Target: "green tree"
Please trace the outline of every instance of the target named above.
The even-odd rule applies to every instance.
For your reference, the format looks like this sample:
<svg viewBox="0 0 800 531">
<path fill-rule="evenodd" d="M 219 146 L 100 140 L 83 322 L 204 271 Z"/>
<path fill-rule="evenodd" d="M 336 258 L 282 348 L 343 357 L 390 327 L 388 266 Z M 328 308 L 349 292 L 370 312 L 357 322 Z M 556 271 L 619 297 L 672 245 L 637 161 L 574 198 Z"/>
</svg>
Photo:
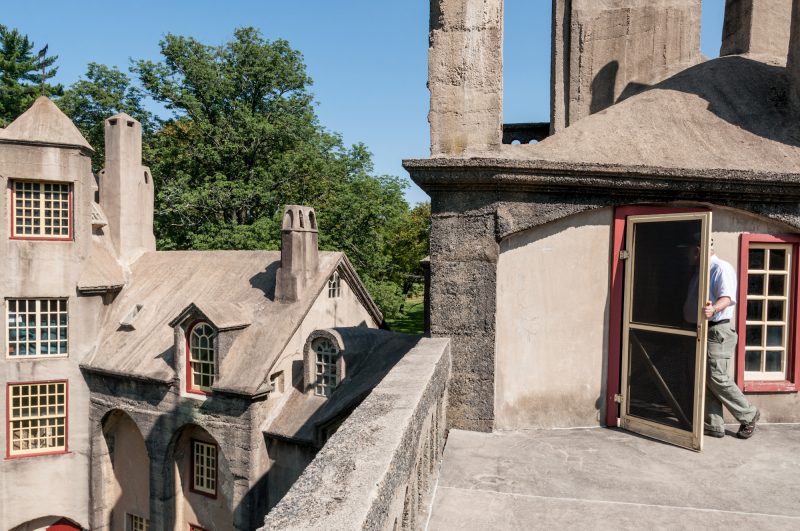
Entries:
<svg viewBox="0 0 800 531">
<path fill-rule="evenodd" d="M 34 52 L 35 46 L 28 36 L 22 34 L 16 29 L 10 29 L 0 23 L 0 127 L 4 127 L 25 111 L 39 95 L 58 96 L 63 92 L 63 86 L 59 84 L 53 85 L 46 82 L 56 76 L 57 68 L 54 66 L 59 56 L 48 56 L 48 45 Z"/>
<path fill-rule="evenodd" d="M 98 172 L 104 165 L 104 120 L 110 116 L 123 112 L 141 122 L 146 145 L 148 138 L 153 132 L 157 122 L 152 114 L 146 108 L 143 102 L 145 96 L 144 92 L 133 84 L 131 78 L 117 68 L 95 63 L 90 63 L 84 78 L 71 85 L 55 103 L 70 117 L 95 150 L 93 161 L 93 169 Z"/>
<path fill-rule="evenodd" d="M 389 244 L 393 251 L 393 264 L 392 277 L 393 281 L 402 287 L 403 294 L 407 296 L 412 290 L 415 284 L 419 284 L 422 280 L 422 270 L 420 261 L 429 254 L 429 244 L 431 207 L 429 202 L 423 202 L 413 208 L 404 212 L 400 220 L 397 230 L 393 232 Z"/>
<path fill-rule="evenodd" d="M 403 198 L 404 182 L 395 177 L 373 175 L 372 156 L 362 144 L 345 147 L 340 137 L 325 130 L 318 122 L 302 55 L 282 40 L 267 41 L 253 28 L 236 29 L 233 40 L 221 46 L 210 46 L 188 37 L 167 35 L 160 44 L 163 61 L 136 61 L 133 68 L 147 93 L 173 113 L 149 139 L 149 161 L 156 183 L 156 230 L 161 249 L 277 249 L 281 217 L 284 204 L 305 204 L 315 207 L 319 217 L 322 249 L 345 250 L 387 315 L 398 310 L 402 299 L 402 286 L 398 284 L 392 242 L 409 207 Z"/>
</svg>

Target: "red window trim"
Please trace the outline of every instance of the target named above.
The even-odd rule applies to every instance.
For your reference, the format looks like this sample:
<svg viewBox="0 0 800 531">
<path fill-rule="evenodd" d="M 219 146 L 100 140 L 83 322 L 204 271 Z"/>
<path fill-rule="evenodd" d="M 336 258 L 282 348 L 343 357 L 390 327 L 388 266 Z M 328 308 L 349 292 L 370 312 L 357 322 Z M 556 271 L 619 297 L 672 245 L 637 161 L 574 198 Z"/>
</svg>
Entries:
<svg viewBox="0 0 800 531">
<path fill-rule="evenodd" d="M 21 241 L 41 241 L 64 242 L 74 241 L 74 205 L 73 198 L 74 182 L 56 181 L 28 180 L 22 179 L 8 179 L 10 191 L 9 212 L 9 220 L 10 228 L 9 239 Z M 54 184 L 69 184 L 68 204 L 69 212 L 69 228 L 68 235 L 64 237 L 32 236 L 21 236 L 15 235 L 15 188 L 13 184 L 17 182 L 24 182 Z"/>
<path fill-rule="evenodd" d="M 6 387 L 6 460 L 19 459 L 47 456 L 69 454 L 69 380 L 64 380 L 47 380 L 35 381 L 7 382 Z M 10 452 L 11 441 L 10 418 L 10 406 L 11 402 L 10 391 L 10 386 L 22 385 L 45 384 L 51 383 L 65 383 L 65 445 L 64 450 L 46 452 L 11 455 Z"/>
<path fill-rule="evenodd" d="M 785 234 L 781 235 L 755 234 L 746 233 L 741 235 L 740 240 L 738 309 L 737 314 L 737 328 L 740 337 L 737 345 L 736 368 L 735 382 L 745 393 L 793 393 L 798 391 L 797 384 L 800 380 L 800 364 L 797 359 L 800 348 L 800 311 L 798 311 L 798 292 L 800 269 L 797 264 L 797 257 L 800 250 L 800 235 Z M 745 360 L 745 333 L 746 311 L 747 273 L 749 262 L 749 247 L 751 243 L 771 243 L 792 244 L 795 259 L 792 265 L 790 291 L 794 295 L 787 324 L 791 324 L 789 335 L 787 358 L 787 379 L 783 381 L 765 381 L 745 380 L 744 374 Z"/>
<path fill-rule="evenodd" d="M 614 211 L 613 231 L 613 239 L 610 274 L 610 300 L 607 369 L 606 396 L 606 427 L 617 427 L 620 411 L 614 396 L 621 394 L 622 333 L 622 317 L 624 290 L 624 262 L 619 259 L 620 253 L 625 244 L 627 220 L 628 216 L 643 215 L 672 214 L 709 212 L 709 208 L 634 205 L 616 207 Z"/>
<path fill-rule="evenodd" d="M 219 455 L 220 457 L 219 445 L 214 441 L 209 441 L 200 439 L 190 438 L 191 451 L 190 452 L 190 481 L 189 488 L 190 492 L 214 499 L 218 498 L 219 480 Z M 215 473 L 215 491 L 213 495 L 207 492 L 195 490 L 194 486 L 195 472 L 195 442 L 199 442 L 205 444 L 214 446 L 216 453 L 215 464 L 216 468 Z"/>
<path fill-rule="evenodd" d="M 207 531 L 206 529 L 197 525 L 189 523 L 189 531 Z"/>
<path fill-rule="evenodd" d="M 201 324 L 206 324 L 217 330 L 210 322 L 204 319 L 200 319 L 193 322 L 187 327 L 185 340 L 186 344 L 185 355 L 185 365 L 186 393 L 208 396 L 214 393 L 212 392 L 193 387 L 190 356 L 191 358 L 191 334 L 194 328 Z M 214 354 L 215 380 L 216 380 L 218 368 L 217 349 L 217 343 L 215 342 Z"/>
</svg>

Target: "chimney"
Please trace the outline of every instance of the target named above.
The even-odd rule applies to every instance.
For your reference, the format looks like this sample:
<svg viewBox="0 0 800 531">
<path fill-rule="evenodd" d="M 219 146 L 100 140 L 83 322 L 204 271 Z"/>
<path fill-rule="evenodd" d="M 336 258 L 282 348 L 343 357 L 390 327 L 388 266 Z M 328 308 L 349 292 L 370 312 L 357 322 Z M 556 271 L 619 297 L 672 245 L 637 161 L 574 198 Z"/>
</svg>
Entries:
<svg viewBox="0 0 800 531">
<path fill-rule="evenodd" d="M 720 56 L 747 54 L 772 57 L 782 62 L 789 47 L 792 5 L 793 0 L 726 0 L 724 25 Z"/>
<path fill-rule="evenodd" d="M 277 272 L 276 278 L 275 297 L 277 301 L 288 302 L 297 301 L 302 295 L 308 283 L 318 271 L 318 230 L 315 212 L 313 208 L 297 205 L 286 205 L 284 211 L 281 240 L 281 265 Z"/>
<path fill-rule="evenodd" d="M 149 168 L 142 166 L 142 135 L 141 124 L 126 114 L 122 113 L 105 120 L 105 166 L 100 175 L 100 203 L 106 215 L 111 238 L 119 260 L 129 265 L 145 252 L 156 250 L 153 228 L 154 188 Z"/>
<path fill-rule="evenodd" d="M 796 115 L 800 115 L 800 0 L 793 1 L 793 7 L 791 19 L 791 35 L 787 63 L 787 72 L 789 80 L 789 86 L 790 100 L 792 108 Z"/>
</svg>

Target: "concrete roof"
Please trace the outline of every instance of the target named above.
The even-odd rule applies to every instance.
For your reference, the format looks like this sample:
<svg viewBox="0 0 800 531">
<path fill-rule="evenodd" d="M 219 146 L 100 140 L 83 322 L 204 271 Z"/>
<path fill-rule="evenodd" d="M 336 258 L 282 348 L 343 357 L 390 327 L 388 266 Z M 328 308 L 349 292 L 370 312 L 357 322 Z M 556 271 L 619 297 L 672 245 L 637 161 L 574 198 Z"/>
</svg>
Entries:
<svg viewBox="0 0 800 531">
<path fill-rule="evenodd" d="M 115 258 L 112 249 L 106 247 L 102 238 L 97 236 L 92 236 L 90 256 L 84 263 L 77 285 L 78 290 L 84 293 L 92 293 L 109 291 L 121 289 L 126 282 L 122 268 Z"/>
<path fill-rule="evenodd" d="M 274 301 L 275 274 L 280 264 L 280 251 L 176 251 L 145 253 L 131 268 L 130 282 L 119 295 L 101 333 L 98 349 L 81 364 L 84 369 L 169 383 L 176 379 L 173 324 L 192 304 L 205 314 L 214 325 L 225 329 L 247 327 L 238 334 L 220 366 L 220 376 L 215 383 L 214 390 L 249 395 L 266 391 L 268 372 L 336 268 L 351 272 L 349 283 L 359 282 L 345 256 L 337 252 L 320 252 L 318 274 L 312 279 L 300 300 L 291 304 Z M 138 304 L 142 306 L 129 326 L 119 326 Z M 220 309 L 235 309 L 234 315 L 220 316 Z M 363 286 L 353 286 L 355 293 L 364 292 Z M 363 301 L 368 309 L 375 305 L 369 300 Z M 380 322 L 379 312 L 375 318 Z"/>
<path fill-rule="evenodd" d="M 317 428 L 324 425 L 355 408 L 388 373 L 394 365 L 423 340 L 422 336 L 411 335 L 364 327 L 330 328 L 331 333 L 341 339 L 345 364 L 345 380 L 339 384 L 330 397 L 316 396 L 313 391 L 303 392 L 301 382 L 295 382 L 289 389 L 290 395 L 282 406 L 281 410 L 263 430 L 266 435 L 299 441 L 312 445 L 318 445 L 324 441 L 316 441 Z"/>
<path fill-rule="evenodd" d="M 787 98 L 788 85 L 785 67 L 765 63 L 746 56 L 730 56 L 711 60 L 687 69 L 652 87 L 629 87 L 635 94 L 603 111 L 588 117 L 536 145 L 524 146 L 503 146 L 502 157 L 569 163 L 697 169 L 724 169 L 787 173 L 800 173 L 800 126 L 797 119 L 789 114 Z"/>
<path fill-rule="evenodd" d="M 50 144 L 79 147 L 91 151 L 95 151 L 69 118 L 48 98 L 42 95 L 35 100 L 33 105 L 4 129 L 0 129 L 0 140 L 16 141 L 35 144 Z"/>
</svg>

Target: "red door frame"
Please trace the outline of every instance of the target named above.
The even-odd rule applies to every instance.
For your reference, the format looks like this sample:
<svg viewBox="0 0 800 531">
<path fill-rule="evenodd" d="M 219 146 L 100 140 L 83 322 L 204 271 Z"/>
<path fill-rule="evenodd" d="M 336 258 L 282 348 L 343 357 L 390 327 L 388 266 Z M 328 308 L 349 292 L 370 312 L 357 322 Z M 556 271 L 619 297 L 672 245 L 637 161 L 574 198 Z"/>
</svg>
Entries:
<svg viewBox="0 0 800 531">
<path fill-rule="evenodd" d="M 623 323 L 624 271 L 624 261 L 620 260 L 620 252 L 625 247 L 627 218 L 636 215 L 678 214 L 689 213 L 709 212 L 711 208 L 672 207 L 639 205 L 615 207 L 614 215 L 610 278 L 610 299 L 606 396 L 606 427 L 614 427 L 618 426 L 619 412 L 619 406 L 614 397 L 621 393 L 622 327 Z"/>
<path fill-rule="evenodd" d="M 47 526 L 47 531 L 81 531 L 81 527 L 64 518 L 62 518 L 57 522 L 48 527 Z"/>
</svg>

